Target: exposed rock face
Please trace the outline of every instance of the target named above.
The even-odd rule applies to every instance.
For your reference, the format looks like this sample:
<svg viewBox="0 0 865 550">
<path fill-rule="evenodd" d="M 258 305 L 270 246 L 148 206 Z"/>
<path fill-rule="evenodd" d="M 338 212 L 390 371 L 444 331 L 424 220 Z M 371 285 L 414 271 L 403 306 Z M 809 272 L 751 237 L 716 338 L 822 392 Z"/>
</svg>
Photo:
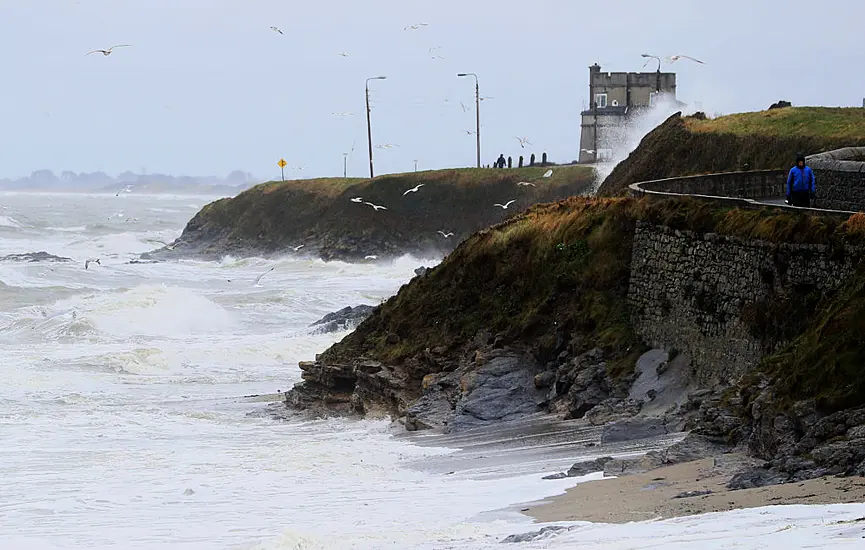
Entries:
<svg viewBox="0 0 865 550">
<path fill-rule="evenodd" d="M 321 319 L 311 324 L 310 327 L 314 327 L 313 333 L 327 333 L 345 330 L 352 330 L 371 314 L 375 306 L 363 305 L 359 305 L 354 307 L 349 306 L 340 310 L 326 315 Z"/>
<path fill-rule="evenodd" d="M 545 370 L 529 354 L 507 346 L 497 347 L 497 340 L 487 333 L 480 333 L 459 360 L 448 359 L 443 350 L 430 350 L 407 361 L 399 367 L 361 358 L 346 364 L 333 364 L 320 360 L 300 363 L 303 381 L 287 393 L 286 401 L 291 407 L 335 414 L 391 415 L 402 420 L 408 430 L 438 429 L 446 432 L 470 430 L 493 423 L 512 420 L 550 410 L 559 411 L 572 418 L 608 401 L 608 409 L 596 416 L 610 419 L 635 414 L 640 409 L 637 403 L 619 404 L 628 388 L 619 388 L 607 375 L 602 351 L 597 348 L 573 358 L 562 354 L 562 363 L 555 371 Z"/>
</svg>

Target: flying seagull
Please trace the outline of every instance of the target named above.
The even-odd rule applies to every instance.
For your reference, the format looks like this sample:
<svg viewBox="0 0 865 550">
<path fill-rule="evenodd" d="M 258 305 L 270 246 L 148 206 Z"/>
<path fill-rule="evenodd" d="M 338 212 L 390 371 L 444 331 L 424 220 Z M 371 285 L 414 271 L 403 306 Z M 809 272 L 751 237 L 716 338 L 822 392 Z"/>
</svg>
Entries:
<svg viewBox="0 0 865 550">
<path fill-rule="evenodd" d="M 695 62 L 701 64 L 705 64 L 704 62 L 692 57 L 685 55 L 674 55 L 665 58 L 672 64 L 681 59 L 687 59 Z"/>
<path fill-rule="evenodd" d="M 96 259 L 87 259 L 85 262 L 85 269 L 88 269 L 90 263 L 95 263 L 101 265 L 100 259 L 98 258 L 94 258 Z"/>
<path fill-rule="evenodd" d="M 527 144 L 531 145 L 531 142 L 525 137 L 516 137 L 520 144 L 521 148 L 525 148 L 526 143 Z"/>
<path fill-rule="evenodd" d="M 305 246 L 305 244 L 302 244 L 295 247 L 292 247 L 295 252 L 299 251 L 299 250 Z"/>
<path fill-rule="evenodd" d="M 466 112 L 470 109 L 464 103 L 460 101 L 460 105 L 464 113 L 465 112 Z"/>
<path fill-rule="evenodd" d="M 529 182 L 518 182 L 517 185 L 520 186 L 537 186 L 533 183 Z"/>
<path fill-rule="evenodd" d="M 454 233 L 452 232 L 445 232 L 441 230 L 439 230 L 438 233 L 442 235 L 444 238 L 448 238 L 454 235 Z"/>
<path fill-rule="evenodd" d="M 435 55 L 431 56 L 431 59 L 442 59 L 442 60 L 446 59 L 445 57 L 438 55 Z"/>
<path fill-rule="evenodd" d="M 362 198 L 363 197 L 357 197 L 350 199 L 351 202 L 356 203 L 360 203 L 364 202 Z"/>
<path fill-rule="evenodd" d="M 550 169 L 548 171 L 543 174 L 543 175 L 544 178 L 548 178 L 552 176 L 554 170 Z"/>
<path fill-rule="evenodd" d="M 332 112 L 332 115 L 335 116 L 344 117 L 353 116 L 354 114 L 350 112 Z"/>
<path fill-rule="evenodd" d="M 418 30 L 419 28 L 428 26 L 428 24 L 426 23 L 420 23 L 416 24 L 410 25 L 404 27 L 404 31 L 411 29 L 412 30 Z"/>
<path fill-rule="evenodd" d="M 281 35 L 285 34 L 279 28 L 275 26 L 271 26 L 270 29 L 273 31 Z"/>
<path fill-rule="evenodd" d="M 379 256 L 375 255 L 368 255 L 363 258 L 366 260 L 377 260 Z"/>
<path fill-rule="evenodd" d="M 419 184 L 413 188 L 406 190 L 403 195 L 404 196 L 408 195 L 410 193 L 414 193 L 418 192 L 421 187 L 425 185 L 426 184 L 420 183 L 422 184 Z"/>
<path fill-rule="evenodd" d="M 469 135 L 475 135 L 477 132 L 474 130 L 465 130 L 466 134 Z"/>
<path fill-rule="evenodd" d="M 337 56 L 338 55 L 342 57 L 349 57 L 350 55 L 349 53 L 345 52 L 338 52 Z"/>
<path fill-rule="evenodd" d="M 260 282 L 263 277 L 268 273 L 274 270 L 276 266 L 273 266 L 265 272 L 258 276 L 255 281 L 254 285 L 258 286 Z"/>
<path fill-rule="evenodd" d="M 503 205 L 498 203 L 494 204 L 494 206 L 496 206 L 501 207 L 501 208 L 506 210 L 515 200 L 513 199 Z"/>
<path fill-rule="evenodd" d="M 434 51 L 441 49 L 441 47 L 439 46 L 433 46 L 428 49 L 428 51 L 431 55 Z"/>
<path fill-rule="evenodd" d="M 372 203 L 368 202 L 365 201 L 364 204 L 366 204 L 372 207 L 375 211 L 381 210 L 385 210 L 388 209 L 384 206 L 376 205 Z"/>
<path fill-rule="evenodd" d="M 112 46 L 107 49 L 99 49 L 88 52 L 86 55 L 89 55 L 95 53 L 101 53 L 105 56 L 109 56 L 115 48 L 125 47 L 129 47 L 132 45 L 124 44 L 120 44 Z"/>
<path fill-rule="evenodd" d="M 399 145 L 395 144 L 390 144 L 386 143 L 384 144 L 379 144 L 375 146 L 376 148 L 383 149 L 390 149 L 394 147 L 399 147 Z"/>
</svg>

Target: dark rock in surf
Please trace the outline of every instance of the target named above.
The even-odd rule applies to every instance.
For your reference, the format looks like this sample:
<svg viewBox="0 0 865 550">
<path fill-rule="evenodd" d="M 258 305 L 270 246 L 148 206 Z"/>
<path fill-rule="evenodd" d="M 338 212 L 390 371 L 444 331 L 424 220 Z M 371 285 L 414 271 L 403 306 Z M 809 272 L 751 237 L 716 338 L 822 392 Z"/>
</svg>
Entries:
<svg viewBox="0 0 865 550">
<path fill-rule="evenodd" d="M 367 305 L 359 305 L 354 307 L 347 307 L 335 312 L 330 313 L 326 315 L 321 319 L 311 324 L 310 327 L 315 327 L 314 333 L 329 333 L 344 330 L 352 330 L 370 315 L 376 307 Z"/>
<path fill-rule="evenodd" d="M 536 531 L 512 535 L 509 536 L 502 540 L 501 543 L 519 543 L 530 542 L 548 539 L 570 529 L 569 527 L 561 526 L 548 526 Z"/>
<path fill-rule="evenodd" d="M 71 258 L 62 257 L 50 254 L 41 250 L 40 252 L 36 252 L 16 254 L 11 254 L 1 257 L 0 256 L 0 261 L 27 262 L 73 262 Z"/>
</svg>

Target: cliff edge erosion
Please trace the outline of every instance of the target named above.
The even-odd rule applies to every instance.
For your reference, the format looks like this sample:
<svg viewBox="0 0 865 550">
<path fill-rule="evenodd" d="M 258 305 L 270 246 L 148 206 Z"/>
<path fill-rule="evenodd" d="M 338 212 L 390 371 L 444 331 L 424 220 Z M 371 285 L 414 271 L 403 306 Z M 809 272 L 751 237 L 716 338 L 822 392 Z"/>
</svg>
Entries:
<svg viewBox="0 0 865 550">
<path fill-rule="evenodd" d="M 380 176 L 373 179 L 330 178 L 266 183 L 258 185 L 232 198 L 221 199 L 205 206 L 187 225 L 179 239 L 168 247 L 149 253 L 145 257 L 160 259 L 194 256 L 213 258 L 228 254 L 242 256 L 293 253 L 318 256 L 326 260 L 360 261 L 368 256 L 391 257 L 406 254 L 443 254 L 453 249 L 460 240 L 535 204 L 579 194 L 590 189 L 594 173 L 592 168 L 581 166 L 553 166 L 510 169 L 454 169 Z M 551 168 L 551 177 L 542 177 Z M 504 210 L 496 203 L 509 206 Z"/>
<path fill-rule="evenodd" d="M 846 220 L 772 209 L 740 210 L 682 198 L 664 200 L 572 198 L 539 206 L 469 237 L 438 266 L 413 279 L 350 334 L 310 362 L 300 363 L 303 381 L 286 394 L 287 405 L 320 414 L 392 415 L 408 428 L 459 431 L 545 412 L 604 426 L 604 439 L 610 442 L 687 430 L 696 435 L 678 448 L 630 463 L 611 462 L 618 472 L 700 457 L 702 445 L 738 446 L 769 463 L 740 484 L 761 484 L 865 469 L 865 385 L 858 341 L 864 272 L 859 264 L 865 232 L 865 216 L 858 214 Z M 691 255 L 700 258 L 698 269 L 684 261 Z"/>
</svg>

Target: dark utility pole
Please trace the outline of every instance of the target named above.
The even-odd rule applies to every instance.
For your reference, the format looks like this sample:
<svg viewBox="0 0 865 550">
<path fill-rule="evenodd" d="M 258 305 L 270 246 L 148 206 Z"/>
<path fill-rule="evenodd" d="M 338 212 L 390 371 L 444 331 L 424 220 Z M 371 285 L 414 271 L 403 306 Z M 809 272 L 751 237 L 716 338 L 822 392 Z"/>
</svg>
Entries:
<svg viewBox="0 0 865 550">
<path fill-rule="evenodd" d="M 368 134 L 369 167 L 370 169 L 370 178 L 374 178 L 373 159 L 373 147 L 371 135 L 370 107 L 369 100 L 369 80 L 383 80 L 387 78 L 383 76 L 379 76 L 377 77 L 373 77 L 366 79 L 365 93 L 366 103 L 367 124 Z"/>
<path fill-rule="evenodd" d="M 475 73 L 459 73 L 458 76 L 461 77 L 471 76 L 475 78 L 476 114 L 476 143 L 477 167 L 481 168 L 481 148 L 480 125 L 480 115 L 479 111 L 480 101 L 478 77 Z"/>
</svg>

